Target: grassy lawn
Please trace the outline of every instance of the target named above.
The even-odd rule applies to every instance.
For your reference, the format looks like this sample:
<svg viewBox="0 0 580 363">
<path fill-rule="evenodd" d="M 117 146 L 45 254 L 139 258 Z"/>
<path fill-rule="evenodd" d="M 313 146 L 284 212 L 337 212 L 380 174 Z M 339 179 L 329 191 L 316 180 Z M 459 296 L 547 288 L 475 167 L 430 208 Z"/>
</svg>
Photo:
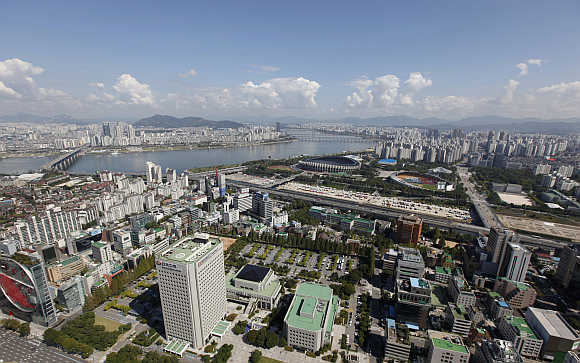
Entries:
<svg viewBox="0 0 580 363">
<path fill-rule="evenodd" d="M 109 332 L 116 331 L 117 329 L 121 324 L 113 320 L 99 316 L 100 315 L 95 315 L 95 325 L 101 325 L 105 327 L 105 330 Z"/>
<path fill-rule="evenodd" d="M 271 358 L 266 357 L 262 356 L 259 361 L 259 363 L 284 363 L 284 362 Z"/>
</svg>

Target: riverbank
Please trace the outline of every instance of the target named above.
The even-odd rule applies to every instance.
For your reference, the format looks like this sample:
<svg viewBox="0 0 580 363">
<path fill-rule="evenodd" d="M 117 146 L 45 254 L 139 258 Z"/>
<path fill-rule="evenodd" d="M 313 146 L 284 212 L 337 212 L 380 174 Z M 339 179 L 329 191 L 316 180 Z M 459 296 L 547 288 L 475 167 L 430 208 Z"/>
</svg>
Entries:
<svg viewBox="0 0 580 363">
<path fill-rule="evenodd" d="M 224 144 L 202 145 L 173 145 L 151 146 L 130 146 L 122 148 L 107 147 L 107 148 L 92 149 L 85 152 L 85 154 L 94 154 L 98 155 L 107 154 L 113 154 L 115 153 L 120 154 L 146 152 L 180 151 L 201 150 L 211 150 L 220 149 L 239 148 L 255 146 L 273 145 L 293 142 L 298 139 L 292 137 L 274 140 L 269 140 L 253 143 L 236 143 Z"/>
<path fill-rule="evenodd" d="M 47 151 L 45 152 L 1 152 L 0 155 L 0 159 L 21 158 L 37 158 L 54 156 L 55 157 L 63 153 L 64 152 L 58 151 Z"/>
</svg>

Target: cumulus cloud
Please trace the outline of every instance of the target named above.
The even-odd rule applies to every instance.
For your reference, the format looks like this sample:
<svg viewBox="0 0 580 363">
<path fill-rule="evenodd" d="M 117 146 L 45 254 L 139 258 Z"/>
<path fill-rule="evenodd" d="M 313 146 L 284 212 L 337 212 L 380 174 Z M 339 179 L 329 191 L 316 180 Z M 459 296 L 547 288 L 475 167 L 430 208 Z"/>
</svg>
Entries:
<svg viewBox="0 0 580 363">
<path fill-rule="evenodd" d="M 289 78 L 275 78 L 260 83 L 256 83 L 249 81 L 243 84 L 240 88 L 242 105 L 249 107 L 265 108 L 269 109 L 284 108 L 309 108 L 317 106 L 316 96 L 320 86 L 318 82 L 306 79 L 302 77 L 296 78 Z"/>
<path fill-rule="evenodd" d="M 410 73 L 409 78 L 403 83 L 408 87 L 413 91 L 416 92 L 428 87 L 432 86 L 432 81 L 431 79 L 427 79 L 419 72 L 414 72 Z"/>
<path fill-rule="evenodd" d="M 193 68 L 183 73 L 181 73 L 178 75 L 182 78 L 193 77 L 197 75 L 197 71 Z"/>
<path fill-rule="evenodd" d="M 346 102 L 347 106 L 352 108 L 357 107 L 384 107 L 392 105 L 396 103 L 399 94 L 400 80 L 396 75 L 388 74 L 376 78 L 374 81 L 366 78 L 361 78 L 351 82 L 351 86 L 355 87 L 357 90 L 347 97 Z"/>
<path fill-rule="evenodd" d="M 528 65 L 525 63 L 520 63 L 515 66 L 520 70 L 519 76 L 524 76 L 528 74 Z"/>
<path fill-rule="evenodd" d="M 36 66 L 29 62 L 21 60 L 17 58 L 13 58 L 0 62 L 0 78 L 5 79 L 16 79 L 28 77 L 41 74 L 44 70 L 43 68 Z"/>
<path fill-rule="evenodd" d="M 0 82 L 0 97 L 15 98 L 20 98 L 23 96 L 17 92 L 13 89 L 7 86 L 1 81 Z"/>
<path fill-rule="evenodd" d="M 112 87 L 117 93 L 119 97 L 116 103 L 123 104 L 148 105 L 154 105 L 154 98 L 150 86 L 147 84 L 140 82 L 130 74 L 122 74 L 118 79 L 117 83 Z"/>
<path fill-rule="evenodd" d="M 515 80 L 509 80 L 507 85 L 505 86 L 504 87 L 504 93 L 501 99 L 502 103 L 510 103 L 513 101 L 515 92 L 518 86 L 519 86 L 519 82 Z"/>
<path fill-rule="evenodd" d="M 104 89 L 105 86 L 104 83 L 100 82 L 93 82 L 88 84 L 90 85 L 88 86 L 95 87 L 100 89 Z"/>
<path fill-rule="evenodd" d="M 544 62 L 542 59 L 533 59 L 531 58 L 524 62 L 523 62 L 516 64 L 516 69 L 517 67 L 520 71 L 519 76 L 526 76 L 528 73 L 529 69 L 529 65 L 541 66 Z"/>
</svg>

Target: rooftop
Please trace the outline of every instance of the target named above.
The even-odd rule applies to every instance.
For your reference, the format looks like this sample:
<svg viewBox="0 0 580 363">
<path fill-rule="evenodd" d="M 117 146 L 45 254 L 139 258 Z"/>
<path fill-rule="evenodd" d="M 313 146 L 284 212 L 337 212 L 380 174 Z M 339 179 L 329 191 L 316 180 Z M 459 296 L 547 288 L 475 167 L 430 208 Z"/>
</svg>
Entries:
<svg viewBox="0 0 580 363">
<path fill-rule="evenodd" d="M 332 291 L 330 287 L 311 283 L 301 283 L 297 288 L 297 290 L 285 318 L 285 322 L 290 326 L 311 331 L 318 331 L 324 329 L 332 329 L 332 325 L 334 321 L 334 317 L 338 304 L 338 299 L 332 296 Z M 332 308 L 329 311 L 329 316 L 327 316 L 327 308 L 330 303 Z"/>
<path fill-rule="evenodd" d="M 462 344 L 457 344 L 447 339 L 432 338 L 432 342 L 434 346 L 440 349 L 458 352 L 463 353 L 468 353 L 467 348 Z"/>
<path fill-rule="evenodd" d="M 505 319 L 513 326 L 519 329 L 519 335 L 527 337 L 531 339 L 538 339 L 535 334 L 533 330 L 530 328 L 525 319 L 520 317 L 512 316 Z"/>
<path fill-rule="evenodd" d="M 105 244 L 100 242 L 93 242 L 92 245 L 93 246 L 97 248 L 101 248 L 105 247 Z"/>
<path fill-rule="evenodd" d="M 236 278 L 256 282 L 260 282 L 267 276 L 271 269 L 266 267 L 251 264 L 247 264 L 237 273 Z"/>
<path fill-rule="evenodd" d="M 221 243 L 220 239 L 207 237 L 207 239 L 201 239 L 197 232 L 193 237 L 189 236 L 184 238 L 172 245 L 168 247 L 160 253 L 161 258 L 168 261 L 183 263 L 195 262 L 216 248 L 221 248 Z"/>
<path fill-rule="evenodd" d="M 580 338 L 580 336 L 570 325 L 559 312 L 553 310 L 549 310 L 530 307 L 527 312 L 527 314 L 530 314 L 536 317 L 540 323 L 547 331 L 551 336 L 561 337 L 562 338 L 571 340 L 575 340 Z"/>
</svg>

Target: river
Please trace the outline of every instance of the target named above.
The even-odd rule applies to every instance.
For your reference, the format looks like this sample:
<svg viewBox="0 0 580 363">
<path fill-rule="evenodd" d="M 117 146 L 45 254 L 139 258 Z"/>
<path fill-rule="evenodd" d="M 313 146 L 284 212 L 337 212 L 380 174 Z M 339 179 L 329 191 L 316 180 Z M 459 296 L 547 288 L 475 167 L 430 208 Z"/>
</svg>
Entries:
<svg viewBox="0 0 580 363">
<path fill-rule="evenodd" d="M 112 154 L 108 153 L 83 155 L 67 170 L 72 173 L 93 173 L 99 170 L 109 170 L 115 172 L 121 172 L 140 173 L 144 171 L 146 161 L 151 161 L 160 165 L 164 168 L 172 168 L 179 172 L 191 168 L 235 164 L 253 160 L 268 159 L 283 159 L 300 155 L 320 155 L 338 153 L 345 151 L 360 151 L 374 146 L 375 142 L 355 137 L 346 137 L 299 130 L 290 130 L 289 134 L 297 139 L 291 142 L 275 144 L 209 149 L 157 151 L 136 152 Z M 12 158 L 0 159 L 0 174 L 18 174 L 32 171 L 38 168 L 49 160 L 56 157 L 23 158 Z"/>
</svg>

